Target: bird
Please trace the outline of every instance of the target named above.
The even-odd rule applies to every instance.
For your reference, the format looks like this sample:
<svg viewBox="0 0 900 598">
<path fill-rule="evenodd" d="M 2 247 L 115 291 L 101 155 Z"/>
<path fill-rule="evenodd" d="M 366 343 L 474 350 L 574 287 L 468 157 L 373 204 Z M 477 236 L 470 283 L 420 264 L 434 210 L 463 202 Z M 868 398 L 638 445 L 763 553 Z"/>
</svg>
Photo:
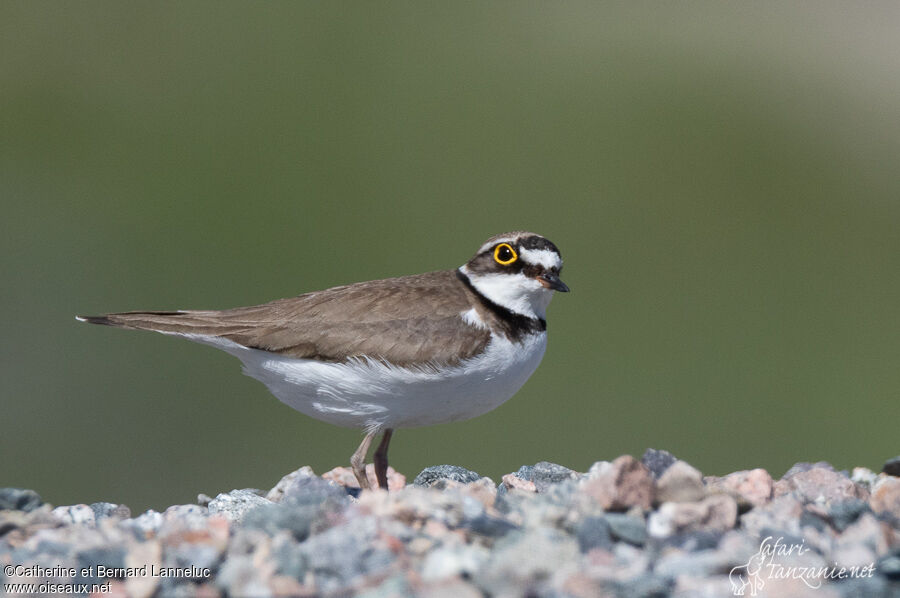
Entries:
<svg viewBox="0 0 900 598">
<path fill-rule="evenodd" d="M 365 463 L 372 441 L 381 433 L 381 440 L 372 457 L 378 486 L 387 490 L 388 450 L 394 430 L 467 420 L 491 411 L 512 397 L 530 377 L 544 357 L 547 341 L 546 311 L 554 292 L 570 291 L 560 278 L 562 259 L 558 247 L 540 234 L 517 230 L 488 238 L 469 261 L 455 269 L 344 285 L 257 305 L 220 310 L 135 311 L 76 317 L 79 321 L 128 329 L 156 331 L 212 346 L 239 358 L 245 374 L 263 383 L 276 398 L 303 414 L 331 424 L 362 430 L 365 435 L 349 462 L 361 489 L 370 489 Z"/>
</svg>

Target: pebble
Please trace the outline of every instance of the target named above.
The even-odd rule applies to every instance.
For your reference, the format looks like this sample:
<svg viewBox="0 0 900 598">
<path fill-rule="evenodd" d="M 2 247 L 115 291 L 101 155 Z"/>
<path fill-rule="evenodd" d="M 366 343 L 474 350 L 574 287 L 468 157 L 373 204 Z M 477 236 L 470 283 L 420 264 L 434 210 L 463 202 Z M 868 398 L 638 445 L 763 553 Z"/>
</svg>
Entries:
<svg viewBox="0 0 900 598">
<path fill-rule="evenodd" d="M 782 477 L 782 479 L 789 478 L 799 473 L 806 472 L 815 469 L 825 469 L 831 471 L 836 471 L 834 467 L 829 463 L 824 461 L 814 463 L 808 462 L 799 462 L 794 464 Z"/>
<path fill-rule="evenodd" d="M 551 528 L 537 528 L 511 533 L 495 544 L 489 557 L 473 578 L 475 584 L 491 596 L 519 596 L 542 593 L 541 588 L 552 583 L 553 577 L 577 561 L 579 556 L 578 543 L 572 536 Z"/>
<path fill-rule="evenodd" d="M 516 473 L 511 473 L 509 474 L 505 474 L 502 478 L 502 485 L 501 490 L 511 489 L 520 490 L 526 492 L 537 493 L 537 486 L 533 481 L 521 478 Z"/>
<path fill-rule="evenodd" d="M 868 503 L 858 499 L 852 499 L 832 504 L 828 512 L 828 519 L 838 532 L 843 532 L 863 514 L 871 511 Z"/>
<path fill-rule="evenodd" d="M 283 491 L 279 503 L 284 504 L 321 504 L 328 501 L 343 503 L 347 502 L 347 493 L 345 488 L 327 479 L 314 476 L 300 476 L 291 481 Z"/>
<path fill-rule="evenodd" d="M 773 498 L 774 482 L 770 474 L 764 469 L 749 470 L 734 472 L 723 477 L 716 477 L 710 476 L 704 479 L 707 489 L 713 492 L 726 492 L 738 500 L 740 507 L 758 507 L 764 505 Z"/>
<path fill-rule="evenodd" d="M 898 456 L 893 458 L 886 461 L 882 469 L 882 472 L 888 475 L 895 476 L 900 476 L 900 456 Z"/>
<path fill-rule="evenodd" d="M 854 467 L 850 477 L 853 482 L 870 491 L 875 482 L 879 479 L 878 475 L 869 469 L 864 467 Z"/>
<path fill-rule="evenodd" d="M 96 523 L 96 519 L 94 511 L 89 505 L 83 504 L 78 505 L 62 506 L 53 509 L 52 514 L 65 524 L 76 525 L 92 525 Z"/>
<path fill-rule="evenodd" d="M 576 536 L 581 552 L 587 552 L 596 548 L 611 549 L 614 543 L 612 538 L 610 522 L 603 516 L 590 516 L 581 521 L 577 526 L 576 531 Z"/>
<path fill-rule="evenodd" d="M 152 510 L 148 510 L 136 518 L 127 520 L 123 523 L 131 528 L 141 537 L 149 537 L 155 534 L 162 525 L 164 519 L 162 514 Z"/>
<path fill-rule="evenodd" d="M 490 556 L 490 550 L 483 546 L 476 544 L 467 545 L 460 542 L 448 542 L 429 553 L 424 560 L 421 571 L 422 579 L 426 582 L 432 582 L 462 576 L 470 578 L 479 571 Z"/>
<path fill-rule="evenodd" d="M 614 538 L 636 546 L 643 546 L 648 538 L 647 529 L 645 521 L 641 518 L 626 514 L 620 513 L 608 513 L 604 518 L 608 522 L 610 531 Z"/>
<path fill-rule="evenodd" d="M 426 468 L 415 477 L 412 483 L 413 486 L 424 487 L 431 487 L 443 480 L 449 480 L 464 484 L 478 481 L 482 477 L 475 472 L 458 466 L 450 465 L 439 465 Z"/>
<path fill-rule="evenodd" d="M 209 513 L 222 515 L 231 521 L 240 522 L 246 513 L 257 507 L 274 504 L 271 501 L 258 495 L 257 491 L 250 489 L 241 489 L 217 495 L 208 505 Z"/>
<path fill-rule="evenodd" d="M 654 501 L 655 487 L 653 476 L 647 467 L 628 454 L 616 459 L 612 463 L 602 462 L 596 463 L 591 469 L 582 487 L 584 492 L 595 501 L 598 506 L 605 510 L 619 510 L 623 511 L 635 506 L 648 510 Z"/>
<path fill-rule="evenodd" d="M 834 593 L 830 593 L 831 588 L 826 588 L 826 593 L 837 598 L 897 598 L 898 592 L 895 584 L 890 584 L 884 577 L 880 576 L 866 577 L 846 580 L 835 588 Z M 821 592 L 817 593 L 809 592 L 809 598 L 820 598 Z"/>
<path fill-rule="evenodd" d="M 829 464 L 814 464 L 816 465 L 802 464 L 796 465 L 780 480 L 774 484 L 773 496 L 780 496 L 791 493 L 803 502 L 827 505 L 833 502 L 838 502 L 850 499 L 868 499 L 869 491 L 855 483 L 847 476 L 840 472 L 835 471 Z"/>
<path fill-rule="evenodd" d="M 110 596 L 359 596 L 375 598 L 415 595 L 430 598 L 474 598 L 489 596 L 716 598 L 733 595 L 729 571 L 749 563 L 765 538 L 804 547 L 807 553 L 776 555 L 783 566 L 820 566 L 874 567 L 872 576 L 826 582 L 814 591 L 795 579 L 767 579 L 759 596 L 833 598 L 900 595 L 900 479 L 895 475 L 854 468 L 852 478 L 825 463 L 798 463 L 776 482 L 762 468 L 705 478 L 697 469 L 663 451 L 648 450 L 641 461 L 629 456 L 595 463 L 586 474 L 547 461 L 525 466 L 504 476 L 500 486 L 472 471 L 447 464 L 424 469 L 408 487 L 398 473 L 392 477 L 396 489 L 360 492 L 350 471 L 341 467 L 318 477 L 306 466 L 286 475 L 266 493 L 246 488 L 199 499 L 197 505 L 173 505 L 160 513 L 152 510 L 133 517 L 126 505 L 99 503 L 52 507 L 31 490 L 0 489 L 0 564 L 61 565 L 77 569 L 70 583 L 110 583 Z M 171 567 L 191 570 L 182 576 L 132 576 L 106 581 L 96 573 L 99 567 Z M 4 583 L 30 580 L 7 575 Z"/>
<path fill-rule="evenodd" d="M 876 565 L 876 567 L 880 574 L 892 580 L 900 582 L 900 547 L 894 547 L 891 551 L 880 558 Z"/>
<path fill-rule="evenodd" d="M 314 502 L 305 504 L 299 503 L 287 503 L 262 505 L 247 512 L 242 521 L 245 528 L 261 531 L 271 536 L 286 532 L 291 534 L 298 541 L 305 541 L 311 534 L 315 522 L 322 512 L 322 504 Z"/>
<path fill-rule="evenodd" d="M 265 497 L 268 500 L 276 503 L 281 502 L 286 491 L 294 482 L 300 478 L 316 478 L 314 471 L 309 466 L 304 466 L 282 477 L 279 481 L 273 488 L 269 490 Z M 203 494 L 204 499 L 198 498 L 198 503 L 205 499 L 205 507 L 212 501 Z"/>
<path fill-rule="evenodd" d="M 675 585 L 675 581 L 672 577 L 662 576 L 654 574 L 649 574 L 636 577 L 624 582 L 613 584 L 614 591 L 617 598 L 663 598 L 669 595 Z"/>
<path fill-rule="evenodd" d="M 521 480 L 526 480 L 534 483 L 536 491 L 540 493 L 548 491 L 551 486 L 561 483 L 567 480 L 577 479 L 579 475 L 571 469 L 558 464 L 543 461 L 531 466 L 522 466 L 514 475 Z"/>
<path fill-rule="evenodd" d="M 302 546 L 317 589 L 324 594 L 328 594 L 346 590 L 359 583 L 362 578 L 375 572 L 383 573 L 391 566 L 396 556 L 387 537 L 381 537 L 379 521 L 373 516 L 362 516 L 346 523 L 310 537 Z"/>
<path fill-rule="evenodd" d="M 125 556 L 126 552 L 124 548 L 120 546 L 105 546 L 85 549 L 77 553 L 77 567 L 80 571 L 86 568 L 90 571 L 96 572 L 101 565 L 108 568 L 121 568 L 125 566 Z M 98 584 L 104 581 L 95 575 L 78 576 L 79 583 L 94 583 Z"/>
<path fill-rule="evenodd" d="M 641 461 L 656 479 L 660 478 L 665 471 L 678 460 L 674 455 L 664 450 L 659 450 L 650 448 L 646 450 L 642 457 Z"/>
<path fill-rule="evenodd" d="M 500 537 L 518 528 L 518 526 L 501 517 L 497 517 L 485 514 L 480 514 L 465 521 L 465 526 L 474 534 L 482 536 L 495 538 Z"/>
<path fill-rule="evenodd" d="M 892 517 L 896 520 L 900 520 L 900 478 L 894 477 L 884 477 L 876 482 L 873 486 L 869 503 L 872 509 L 875 513 L 887 515 Z"/>
<path fill-rule="evenodd" d="M 672 547 L 680 549 L 687 552 L 697 552 L 711 550 L 717 548 L 724 535 L 723 531 L 707 530 L 702 530 L 677 533 L 668 537 L 664 538 L 662 544 L 667 547 Z"/>
<path fill-rule="evenodd" d="M 699 471 L 685 462 L 680 460 L 671 464 L 657 479 L 655 498 L 657 505 L 666 502 L 694 502 L 703 498 L 706 492 L 703 482 L 703 476 Z"/>
<path fill-rule="evenodd" d="M 725 531 L 734 527 L 737 519 L 737 505 L 735 500 L 726 494 L 710 495 L 701 501 L 692 503 L 677 503 L 671 502 L 663 503 L 656 512 L 651 513 L 648 523 L 648 531 L 650 535 L 658 538 L 688 531 Z"/>
<path fill-rule="evenodd" d="M 43 501 L 39 494 L 33 490 L 7 487 L 5 488 L 0 488 L 0 510 L 17 510 L 27 512 L 33 511 L 42 505 Z"/>
<path fill-rule="evenodd" d="M 731 569 L 729 555 L 710 549 L 696 551 L 674 550 L 664 552 L 653 568 L 656 573 L 667 578 L 690 577 L 695 578 L 715 576 L 718 572 Z"/>
<path fill-rule="evenodd" d="M 236 596 L 259 597 L 273 596 L 269 587 L 270 571 L 256 565 L 253 555 L 236 555 L 231 557 L 221 566 L 216 577 L 216 585 L 228 594 Z"/>
<path fill-rule="evenodd" d="M 131 510 L 125 505 L 121 505 L 113 503 L 103 502 L 100 502 L 89 505 L 93 512 L 95 520 L 98 521 L 110 517 L 118 519 L 129 519 L 131 516 Z"/>
</svg>

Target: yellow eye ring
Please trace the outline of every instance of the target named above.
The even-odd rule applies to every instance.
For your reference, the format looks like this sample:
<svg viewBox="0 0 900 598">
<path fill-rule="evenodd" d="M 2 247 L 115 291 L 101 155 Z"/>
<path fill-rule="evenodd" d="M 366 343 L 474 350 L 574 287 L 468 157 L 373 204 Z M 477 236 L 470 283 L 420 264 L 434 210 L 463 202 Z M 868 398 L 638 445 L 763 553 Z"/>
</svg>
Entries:
<svg viewBox="0 0 900 598">
<path fill-rule="evenodd" d="M 494 258 L 496 262 L 502 265 L 507 266 L 515 262 L 518 257 L 512 246 L 506 243 L 501 243 L 495 247 L 494 254 Z"/>
</svg>

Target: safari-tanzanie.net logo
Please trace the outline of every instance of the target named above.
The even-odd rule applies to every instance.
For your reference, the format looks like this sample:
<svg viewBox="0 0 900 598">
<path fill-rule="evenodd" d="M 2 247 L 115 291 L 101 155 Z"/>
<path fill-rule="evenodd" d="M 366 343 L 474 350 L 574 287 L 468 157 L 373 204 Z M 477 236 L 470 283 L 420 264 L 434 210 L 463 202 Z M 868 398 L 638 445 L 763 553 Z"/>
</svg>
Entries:
<svg viewBox="0 0 900 598">
<path fill-rule="evenodd" d="M 797 557 L 801 557 L 811 550 L 803 540 L 799 543 L 786 543 L 783 537 L 774 538 L 768 535 L 760 544 L 759 551 L 750 557 L 747 563 L 733 568 L 729 574 L 729 579 L 735 596 L 756 596 L 764 587 L 767 581 L 778 579 L 798 579 L 812 589 L 818 589 L 826 580 L 840 580 L 854 578 L 873 577 L 875 570 L 874 563 L 863 566 L 808 566 L 788 564 Z"/>
</svg>

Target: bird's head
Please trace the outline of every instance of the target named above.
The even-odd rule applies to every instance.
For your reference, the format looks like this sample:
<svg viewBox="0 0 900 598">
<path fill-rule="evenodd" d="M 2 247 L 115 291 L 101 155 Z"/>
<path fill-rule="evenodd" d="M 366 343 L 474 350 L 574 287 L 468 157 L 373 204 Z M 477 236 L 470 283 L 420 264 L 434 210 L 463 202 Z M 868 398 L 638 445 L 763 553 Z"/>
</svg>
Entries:
<svg viewBox="0 0 900 598">
<path fill-rule="evenodd" d="M 562 267 L 562 260 L 559 250 L 552 242 L 540 235 L 530 232 L 518 231 L 494 236 L 487 240 L 473 257 L 458 270 L 469 279 L 474 288 L 490 301 L 517 314 L 533 318 L 545 319 L 546 310 L 554 291 L 568 292 L 570 288 L 559 278 Z"/>
</svg>

